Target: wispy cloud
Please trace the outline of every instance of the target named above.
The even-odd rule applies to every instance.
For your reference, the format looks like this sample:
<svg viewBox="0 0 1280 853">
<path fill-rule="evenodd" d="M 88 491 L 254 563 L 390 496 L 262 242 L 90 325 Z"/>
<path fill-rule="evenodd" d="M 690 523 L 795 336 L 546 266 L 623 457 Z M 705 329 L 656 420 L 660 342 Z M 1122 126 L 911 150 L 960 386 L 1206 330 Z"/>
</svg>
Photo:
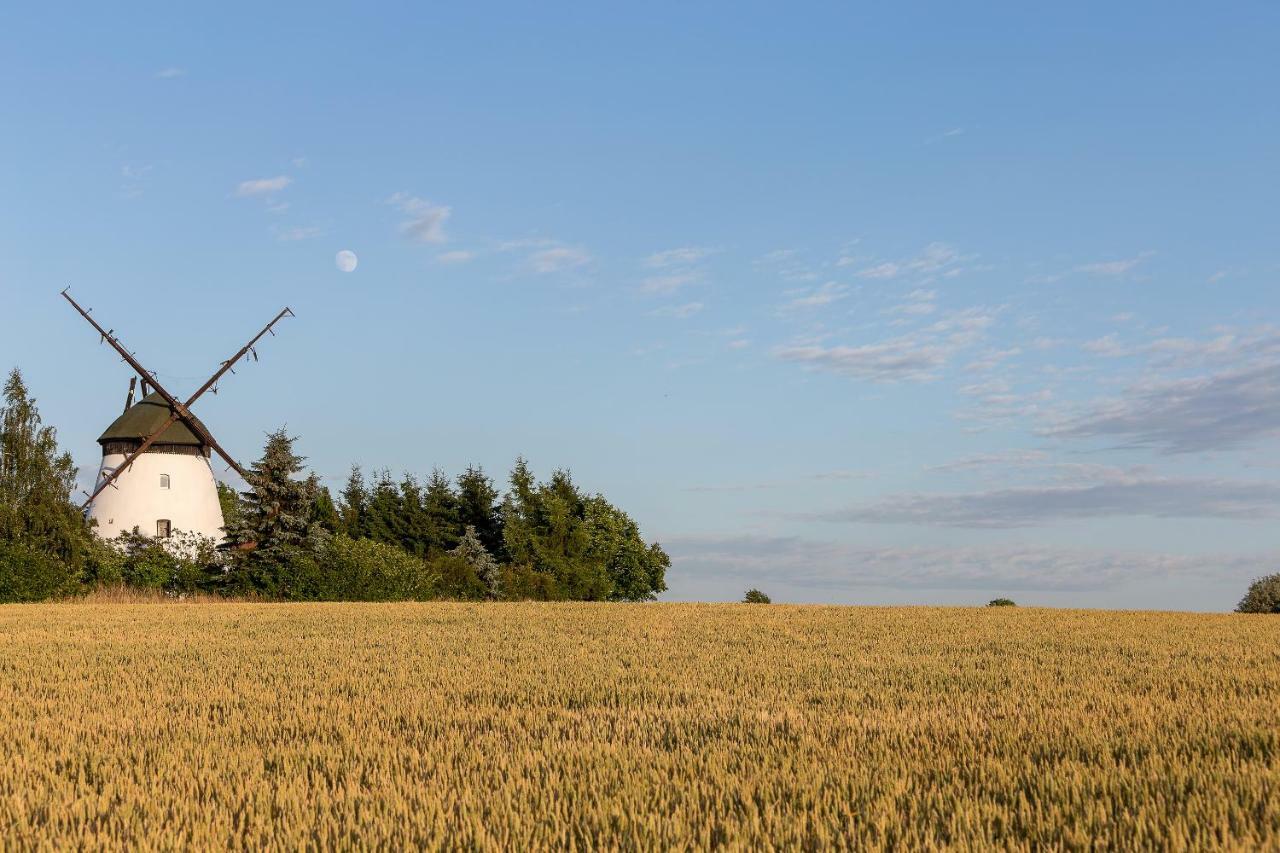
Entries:
<svg viewBox="0 0 1280 853">
<path fill-rule="evenodd" d="M 949 316 L 911 334 L 869 344 L 824 346 L 818 343 L 776 347 L 772 353 L 779 359 L 853 378 L 878 382 L 931 381 L 939 378 L 939 372 L 953 356 L 979 341 L 994 320 L 993 316 L 980 309 L 969 309 Z"/>
<path fill-rule="evenodd" d="M 935 589 L 1036 590 L 1105 590 L 1136 580 L 1189 578 L 1246 579 L 1271 569 L 1280 559 L 1278 554 L 1185 556 L 1156 553 L 1016 547 L 872 547 L 794 537 L 733 535 L 667 537 L 663 543 L 681 574 L 730 579 L 751 584 L 775 583 L 822 589 L 835 589 L 864 586 Z"/>
<path fill-rule="evenodd" d="M 558 246 L 535 251 L 529 257 L 528 262 L 531 269 L 535 272 L 541 274 L 546 274 L 570 270 L 581 267 L 590 262 L 591 256 L 587 251 L 579 247 L 563 246 Z"/>
<path fill-rule="evenodd" d="M 860 278 L 875 280 L 884 280 L 897 278 L 906 275 L 915 275 L 930 276 L 939 274 L 960 272 L 958 264 L 965 259 L 952 247 L 946 244 L 936 242 L 929 244 L 918 256 L 900 261 L 883 261 L 860 270 L 857 274 Z"/>
<path fill-rule="evenodd" d="M 1144 251 L 1131 258 L 1088 263 L 1076 266 L 1074 271 L 1097 276 L 1112 277 L 1122 276 L 1130 272 L 1141 263 L 1156 254 L 1152 251 Z"/>
<path fill-rule="evenodd" d="M 825 283 L 819 287 L 810 289 L 803 289 L 793 298 L 782 306 L 784 310 L 793 310 L 823 307 L 844 299 L 850 295 L 850 287 L 831 281 Z"/>
<path fill-rule="evenodd" d="M 248 180 L 240 182 L 235 191 L 235 197 L 246 197 L 269 196 L 283 190 L 292 183 L 292 177 L 282 175 L 277 177 Z"/>
<path fill-rule="evenodd" d="M 414 242 L 426 244 L 437 244 L 446 242 L 447 238 L 442 228 L 451 215 L 451 207 L 436 204 L 424 199 L 412 196 L 403 192 L 398 192 L 387 198 L 387 203 L 398 207 L 408 218 L 400 223 L 399 231 L 402 236 Z"/>
<path fill-rule="evenodd" d="M 1272 362 L 1190 378 L 1142 380 L 1131 385 L 1121 396 L 1096 402 L 1082 411 L 1057 414 L 1052 422 L 1040 430 L 1043 435 L 1066 438 L 1108 438 L 1120 440 L 1126 445 L 1151 447 L 1170 453 L 1239 449 L 1280 435 L 1280 363 Z"/>
<path fill-rule="evenodd" d="M 964 134 L 966 130 L 962 127 L 953 127 L 926 140 L 924 144 L 930 145 L 946 139 L 953 138 Z"/>
<path fill-rule="evenodd" d="M 644 265 L 649 268 L 660 269 L 676 266 L 686 266 L 700 262 L 713 253 L 712 249 L 704 247 L 681 247 L 655 253 L 647 257 L 644 261 Z"/>
<path fill-rule="evenodd" d="M 186 70 L 179 67 L 168 67 L 156 72 L 155 77 L 159 79 L 172 79 L 185 76 Z"/>
<path fill-rule="evenodd" d="M 701 273 L 694 271 L 686 271 L 648 277 L 642 280 L 639 290 L 643 293 L 653 295 L 669 295 L 701 280 Z"/>
<path fill-rule="evenodd" d="M 438 254 L 435 258 L 436 262 L 442 264 L 450 265 L 466 263 L 472 260 L 476 257 L 476 252 L 465 250 L 455 250 Z"/>
<path fill-rule="evenodd" d="M 816 482 L 839 482 L 870 479 L 874 474 L 867 471 L 837 469 L 803 475 L 787 479 L 750 483 L 696 485 L 683 488 L 682 491 L 699 493 L 742 492 L 777 489 Z"/>
<path fill-rule="evenodd" d="M 1141 516 L 1161 518 L 1219 518 L 1249 520 L 1272 520 L 1280 516 L 1280 484 L 1258 481 L 1158 477 L 1113 470 L 1092 482 L 1056 483 L 964 493 L 891 495 L 871 504 L 837 511 L 796 516 L 816 520 L 843 522 L 922 525 L 976 528 L 1010 528 L 1036 526 L 1071 519 Z"/>
<path fill-rule="evenodd" d="M 656 316 L 664 316 L 682 320 L 687 319 L 702 311 L 705 306 L 700 302 L 691 302 L 686 304 L 671 306 L 667 306 L 655 310 L 650 313 Z"/>
</svg>

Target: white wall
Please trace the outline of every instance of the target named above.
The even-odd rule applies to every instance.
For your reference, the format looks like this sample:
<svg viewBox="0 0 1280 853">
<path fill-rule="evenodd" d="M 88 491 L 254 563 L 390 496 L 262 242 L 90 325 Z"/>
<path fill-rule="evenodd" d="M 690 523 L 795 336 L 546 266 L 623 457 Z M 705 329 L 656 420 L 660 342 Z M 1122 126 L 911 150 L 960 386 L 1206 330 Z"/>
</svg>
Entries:
<svg viewBox="0 0 1280 853">
<path fill-rule="evenodd" d="M 217 496 L 216 483 L 208 461 L 204 457 L 163 453 L 143 453 L 126 471 L 96 497 L 88 512 L 89 518 L 97 520 L 96 534 L 104 538 L 112 538 L 135 527 L 148 536 L 156 536 L 158 519 L 169 519 L 173 531 L 193 532 L 220 542 L 225 538 L 222 528 L 224 522 Z M 126 458 L 121 453 L 105 456 L 98 477 L 98 483 Z M 169 475 L 169 489 L 161 488 L 161 474 Z"/>
</svg>

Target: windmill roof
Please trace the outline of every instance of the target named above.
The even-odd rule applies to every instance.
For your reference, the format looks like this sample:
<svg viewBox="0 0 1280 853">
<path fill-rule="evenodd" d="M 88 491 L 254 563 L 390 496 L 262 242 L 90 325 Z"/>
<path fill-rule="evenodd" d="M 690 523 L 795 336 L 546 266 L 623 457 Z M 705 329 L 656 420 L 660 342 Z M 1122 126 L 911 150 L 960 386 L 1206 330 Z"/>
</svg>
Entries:
<svg viewBox="0 0 1280 853">
<path fill-rule="evenodd" d="M 98 439 L 99 443 L 127 440 L 145 440 L 169 418 L 171 411 L 169 405 L 159 393 L 153 392 L 133 405 L 114 421 Z M 198 446 L 204 444 L 183 421 L 178 420 L 167 427 L 162 435 L 156 440 L 156 444 Z"/>
</svg>

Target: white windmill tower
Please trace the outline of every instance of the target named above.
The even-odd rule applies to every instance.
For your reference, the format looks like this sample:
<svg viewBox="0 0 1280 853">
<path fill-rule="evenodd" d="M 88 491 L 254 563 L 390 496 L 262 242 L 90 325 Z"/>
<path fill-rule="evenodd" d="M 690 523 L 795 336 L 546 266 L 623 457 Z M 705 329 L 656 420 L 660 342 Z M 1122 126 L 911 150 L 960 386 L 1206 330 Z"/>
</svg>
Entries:
<svg viewBox="0 0 1280 853">
<path fill-rule="evenodd" d="M 109 330 L 105 330 L 65 292 L 61 293 L 137 373 L 131 382 L 124 413 L 113 422 L 98 440 L 104 454 L 95 489 L 84 505 L 88 518 L 96 521 L 95 532 L 102 538 L 113 538 L 130 530 L 165 539 L 176 531 L 194 533 L 219 542 L 224 538 L 222 515 L 210 459 L 215 452 L 243 477 L 243 468 L 225 452 L 201 422 L 189 410 L 204 393 L 213 389 L 220 378 L 250 353 L 257 360 L 255 345 L 284 316 L 293 314 L 287 307 L 221 367 L 184 404 L 164 389 L 151 371 L 146 370 Z M 134 380 L 142 378 L 142 399 L 133 403 Z"/>
</svg>

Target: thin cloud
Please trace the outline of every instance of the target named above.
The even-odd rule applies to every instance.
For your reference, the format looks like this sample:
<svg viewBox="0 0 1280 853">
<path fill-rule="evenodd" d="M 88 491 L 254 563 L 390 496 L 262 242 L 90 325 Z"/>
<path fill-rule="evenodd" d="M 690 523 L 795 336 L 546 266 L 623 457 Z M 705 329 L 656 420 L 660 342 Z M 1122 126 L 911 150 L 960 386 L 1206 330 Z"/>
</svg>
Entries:
<svg viewBox="0 0 1280 853">
<path fill-rule="evenodd" d="M 293 179 L 288 176 L 283 175 L 275 177 L 242 181 L 235 190 L 235 197 L 241 197 L 268 196 L 281 191 L 291 184 Z"/>
<path fill-rule="evenodd" d="M 172 79 L 184 76 L 187 74 L 185 69 L 178 67 L 168 67 L 156 72 L 155 77 L 159 79 Z"/>
<path fill-rule="evenodd" d="M 1154 251 L 1145 251 L 1131 258 L 1088 263 L 1076 266 L 1073 271 L 1097 276 L 1110 277 L 1117 277 L 1125 275 L 1131 271 L 1144 261 L 1154 255 Z"/>
<path fill-rule="evenodd" d="M 931 381 L 939 378 L 941 369 L 957 354 L 981 340 L 994 318 L 980 309 L 969 309 L 946 317 L 911 334 L 869 344 L 826 346 L 816 343 L 777 347 L 773 351 L 774 356 L 782 360 L 856 379 L 887 383 L 906 381 Z"/>
<path fill-rule="evenodd" d="M 961 271 L 957 265 L 965 259 L 952 247 L 943 243 L 936 242 L 928 245 L 918 256 L 902 261 L 885 261 L 863 269 L 855 274 L 860 278 L 876 280 L 894 279 L 904 275 L 918 275 L 931 276 L 937 274 L 952 274 Z"/>
<path fill-rule="evenodd" d="M 651 312 L 654 316 L 664 316 L 682 320 L 687 319 L 702 311 L 705 306 L 700 302 L 692 302 L 681 305 L 664 307 Z"/>
<path fill-rule="evenodd" d="M 653 295 L 669 295 L 701 280 L 701 274 L 695 271 L 687 271 L 648 277 L 641 281 L 639 290 L 643 293 Z"/>
<path fill-rule="evenodd" d="M 1237 449 L 1280 435 L 1280 362 L 1268 361 L 1240 369 L 1230 369 L 1200 377 L 1172 379 L 1147 379 L 1131 385 L 1121 396 L 1096 402 L 1083 411 L 1056 415 L 1055 421 L 1040 429 L 1042 435 L 1064 438 L 1111 438 L 1130 446 L 1152 447 L 1169 454 Z"/>
<path fill-rule="evenodd" d="M 530 267 L 535 273 L 546 274 L 570 270 L 581 267 L 590 262 L 591 256 L 583 249 L 575 247 L 560 246 L 536 251 L 530 255 L 528 261 Z"/>
<path fill-rule="evenodd" d="M 850 295 L 850 287 L 834 282 L 827 282 L 820 287 L 810 290 L 803 291 L 783 306 L 783 310 L 793 310 L 823 307 L 844 299 Z"/>
<path fill-rule="evenodd" d="M 1158 553 L 1016 547 L 872 547 L 804 538 L 749 535 L 667 537 L 663 543 L 679 573 L 732 580 L 741 585 L 768 582 L 820 589 L 876 586 L 897 588 L 1074 591 L 1110 589 L 1132 581 L 1179 578 L 1248 579 L 1271 569 L 1280 558 L 1277 554 L 1230 554 L 1193 557 Z"/>
<path fill-rule="evenodd" d="M 646 267 L 657 269 L 695 264 L 712 254 L 714 250 L 703 247 L 681 247 L 655 253 L 647 257 L 643 262 Z"/>
<path fill-rule="evenodd" d="M 409 241 L 426 244 L 437 244 L 446 242 L 447 238 L 443 230 L 444 225 L 451 215 L 451 207 L 436 204 L 421 198 L 411 196 L 403 192 L 396 192 L 386 202 L 399 208 L 408 218 L 399 225 L 399 233 Z"/>
<path fill-rule="evenodd" d="M 1280 516 L 1280 485 L 1261 481 L 1154 477 L 1145 475 L 1114 475 L 1096 482 L 1041 485 L 952 494 L 910 494 L 890 496 L 872 504 L 833 512 L 805 514 L 801 518 L 839 522 L 922 525 L 969 528 L 1013 528 L 1038 526 L 1066 520 L 1123 516 L 1165 518 L 1215 518 L 1245 520 L 1272 520 Z"/>
<path fill-rule="evenodd" d="M 770 490 L 800 485 L 816 481 L 848 481 L 869 479 L 874 475 L 870 472 L 844 469 L 833 470 L 803 475 L 788 479 L 742 484 L 726 484 L 696 485 L 683 488 L 682 491 L 695 493 L 744 492 L 763 490 Z"/>
</svg>

